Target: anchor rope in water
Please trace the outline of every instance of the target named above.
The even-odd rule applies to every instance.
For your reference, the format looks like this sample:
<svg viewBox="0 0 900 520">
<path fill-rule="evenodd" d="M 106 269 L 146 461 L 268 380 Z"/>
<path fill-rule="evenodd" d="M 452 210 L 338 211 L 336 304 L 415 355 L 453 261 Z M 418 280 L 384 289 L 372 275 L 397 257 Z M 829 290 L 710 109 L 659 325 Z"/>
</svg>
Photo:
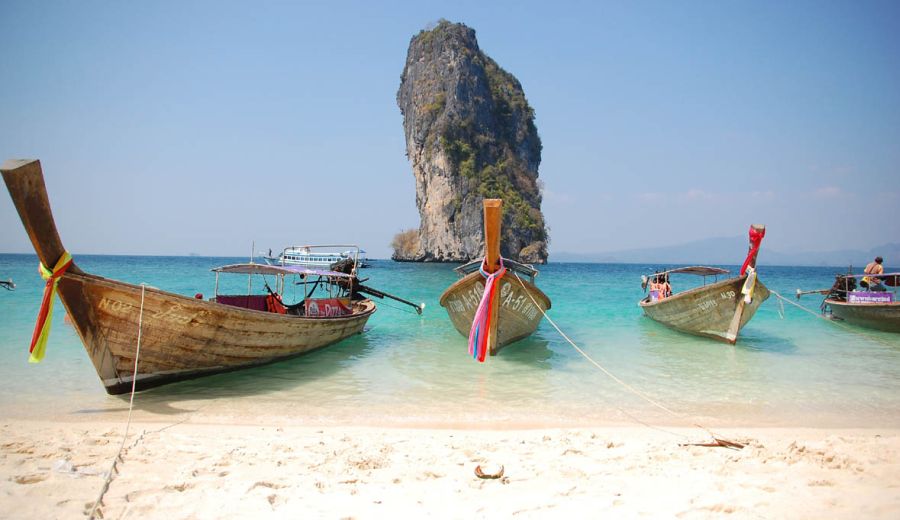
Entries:
<svg viewBox="0 0 900 520">
<path fill-rule="evenodd" d="M 130 395 L 128 415 L 121 444 L 110 466 L 98 497 L 93 505 L 89 515 L 89 519 L 95 519 L 100 505 L 108 489 L 114 475 L 117 471 L 116 467 L 118 461 L 122 460 L 122 454 L 131 424 L 134 399 L 136 388 L 136 380 L 142 335 L 142 324 L 146 283 L 141 283 L 141 300 L 138 327 L 138 333 L 132 382 L 132 387 Z M 129 448 L 129 449 L 135 446 L 143 439 L 145 432 L 140 435 Z"/>
<path fill-rule="evenodd" d="M 693 426 L 704 431 L 720 446 L 733 448 L 744 446 L 740 443 L 736 443 L 716 434 L 707 428 L 690 420 L 689 416 L 673 411 L 649 396 L 625 382 L 592 358 L 564 333 L 560 328 L 546 313 L 529 292 L 518 274 L 514 272 L 513 273 L 525 292 L 534 304 L 541 312 L 543 316 L 570 345 L 589 362 L 599 369 L 605 374 L 630 392 L 656 407 L 679 419 L 691 422 Z M 660 431 L 674 435 L 687 438 L 687 435 L 675 432 L 651 425 L 639 419 L 621 408 L 615 407 L 620 411 L 642 425 Z"/>
<path fill-rule="evenodd" d="M 785 297 L 776 291 L 770 289 L 770 293 L 776 296 L 780 302 L 786 302 L 812 315 L 817 318 L 822 319 L 839 327 L 846 331 L 863 337 L 878 343 L 889 346 L 896 346 L 896 344 L 877 336 L 854 328 L 837 320 L 833 319 L 811 310 Z"/>
</svg>

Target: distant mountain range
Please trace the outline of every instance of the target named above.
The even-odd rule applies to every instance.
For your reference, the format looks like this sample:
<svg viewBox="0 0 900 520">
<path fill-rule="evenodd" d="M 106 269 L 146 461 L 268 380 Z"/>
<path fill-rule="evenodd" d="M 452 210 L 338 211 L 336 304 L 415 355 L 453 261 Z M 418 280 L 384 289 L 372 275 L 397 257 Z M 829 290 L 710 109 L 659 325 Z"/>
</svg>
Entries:
<svg viewBox="0 0 900 520">
<path fill-rule="evenodd" d="M 747 237 L 736 236 L 725 238 L 713 238 L 689 242 L 684 244 L 664 247 L 625 250 L 597 253 L 585 253 L 551 252 L 550 262 L 646 263 L 658 265 L 665 264 L 701 264 L 734 265 L 742 262 L 748 247 Z M 861 268 L 878 256 L 884 257 L 886 266 L 900 266 L 900 243 L 889 243 L 867 251 L 846 249 L 829 251 L 810 251 L 782 252 L 767 248 L 764 241 L 758 260 L 759 265 L 835 266 L 842 267 L 852 266 Z"/>
</svg>

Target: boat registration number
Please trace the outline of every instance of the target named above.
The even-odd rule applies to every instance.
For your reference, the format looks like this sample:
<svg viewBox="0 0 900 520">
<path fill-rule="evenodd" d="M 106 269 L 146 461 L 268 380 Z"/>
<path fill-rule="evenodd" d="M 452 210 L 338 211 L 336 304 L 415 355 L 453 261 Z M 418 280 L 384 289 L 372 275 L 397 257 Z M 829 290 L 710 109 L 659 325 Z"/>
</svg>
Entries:
<svg viewBox="0 0 900 520">
<path fill-rule="evenodd" d="M 710 299 L 708 300 L 704 300 L 697 303 L 697 306 L 700 310 L 705 311 L 715 307 L 719 304 L 715 299 Z"/>
<path fill-rule="evenodd" d="M 500 293 L 498 300 L 503 308 L 507 308 L 522 315 L 526 320 L 531 321 L 537 318 L 539 310 L 530 300 L 529 296 L 523 292 L 518 290 L 509 282 L 501 282 Z M 473 310 L 477 308 L 483 296 L 484 290 L 484 284 L 481 282 L 477 282 L 458 299 L 452 299 L 448 301 L 448 307 L 453 311 L 457 313 L 462 313 L 468 310 Z"/>
</svg>

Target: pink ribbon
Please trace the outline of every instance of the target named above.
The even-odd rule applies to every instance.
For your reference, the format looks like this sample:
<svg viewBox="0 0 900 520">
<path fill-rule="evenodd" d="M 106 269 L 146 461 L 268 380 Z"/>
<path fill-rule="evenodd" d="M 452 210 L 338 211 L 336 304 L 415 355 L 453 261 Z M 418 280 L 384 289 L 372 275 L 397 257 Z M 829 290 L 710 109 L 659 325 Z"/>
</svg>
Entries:
<svg viewBox="0 0 900 520">
<path fill-rule="evenodd" d="M 487 352 L 487 346 L 491 328 L 492 304 L 497 283 L 504 275 L 506 270 L 500 257 L 500 268 L 495 272 L 490 274 L 485 271 L 484 260 L 479 270 L 485 278 L 484 292 L 475 314 L 469 336 L 468 353 L 480 362 L 484 362 Z"/>
</svg>

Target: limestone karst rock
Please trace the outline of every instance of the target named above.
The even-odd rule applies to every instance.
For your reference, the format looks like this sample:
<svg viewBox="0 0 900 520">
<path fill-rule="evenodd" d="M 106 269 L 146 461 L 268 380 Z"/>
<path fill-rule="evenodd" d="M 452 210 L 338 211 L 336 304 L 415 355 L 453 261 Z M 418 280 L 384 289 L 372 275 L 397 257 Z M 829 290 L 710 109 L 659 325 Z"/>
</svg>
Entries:
<svg viewBox="0 0 900 520">
<path fill-rule="evenodd" d="M 506 257 L 529 263 L 545 263 L 547 258 L 547 232 L 540 208 L 541 196 L 538 175 L 542 146 L 534 122 L 534 115 L 518 80 L 480 50 L 472 28 L 442 20 L 432 29 L 422 31 L 411 40 L 397 98 L 403 116 L 408 155 L 416 182 L 416 202 L 421 218 L 417 244 L 406 235 L 406 248 L 394 252 L 394 259 L 413 261 L 467 261 L 483 255 L 482 218 L 482 199 L 503 198 L 504 211 L 501 253 Z"/>
</svg>

